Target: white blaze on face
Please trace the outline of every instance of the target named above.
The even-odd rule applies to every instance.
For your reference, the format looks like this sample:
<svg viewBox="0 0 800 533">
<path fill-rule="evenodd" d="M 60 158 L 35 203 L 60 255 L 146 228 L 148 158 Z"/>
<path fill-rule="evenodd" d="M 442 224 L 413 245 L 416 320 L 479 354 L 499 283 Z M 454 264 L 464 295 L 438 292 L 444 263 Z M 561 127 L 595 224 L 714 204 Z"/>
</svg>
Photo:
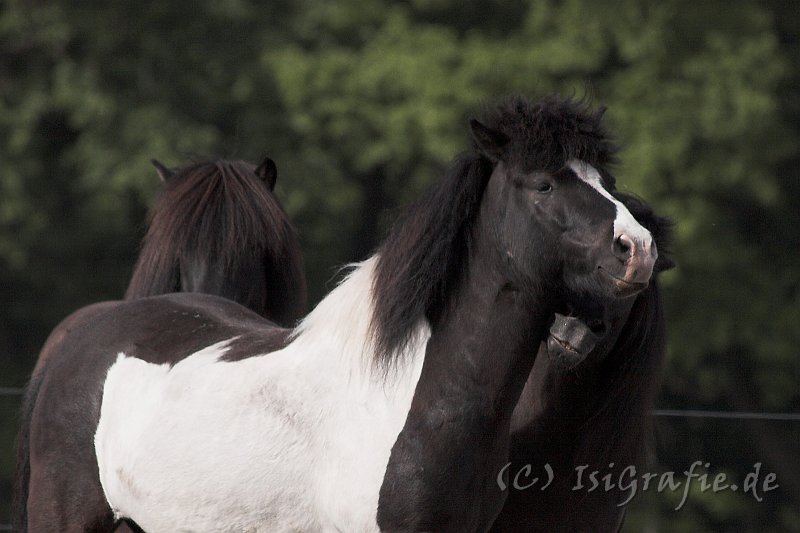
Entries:
<svg viewBox="0 0 800 533">
<path fill-rule="evenodd" d="M 616 211 L 614 223 L 614 240 L 625 234 L 645 253 L 650 254 L 652 247 L 652 237 L 649 231 L 639 223 L 622 203 L 615 198 L 604 188 L 601 176 L 595 168 L 583 161 L 572 159 L 566 164 L 580 179 L 589 185 L 605 198 L 614 204 Z"/>
</svg>

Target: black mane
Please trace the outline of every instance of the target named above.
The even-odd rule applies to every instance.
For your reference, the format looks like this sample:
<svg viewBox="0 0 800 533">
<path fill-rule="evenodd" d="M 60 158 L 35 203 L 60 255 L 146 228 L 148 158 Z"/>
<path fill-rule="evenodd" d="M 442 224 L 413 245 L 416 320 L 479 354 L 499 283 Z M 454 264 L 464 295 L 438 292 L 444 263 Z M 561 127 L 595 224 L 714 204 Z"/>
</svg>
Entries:
<svg viewBox="0 0 800 533">
<path fill-rule="evenodd" d="M 617 147 L 602 121 L 605 111 L 604 106 L 594 111 L 587 100 L 561 99 L 557 96 L 551 96 L 538 101 L 532 101 L 516 95 L 505 100 L 498 105 L 485 111 L 481 122 L 489 128 L 503 133 L 510 139 L 504 161 L 526 172 L 538 170 L 552 173 L 560 170 L 569 159 L 578 159 L 589 163 L 601 173 L 609 189 L 613 189 L 615 182 L 608 169 L 616 162 Z"/>
<path fill-rule="evenodd" d="M 125 296 L 130 299 L 180 291 L 180 258 L 198 258 L 234 272 L 243 261 L 258 261 L 265 264 L 266 280 L 248 280 L 252 283 L 267 283 L 270 309 L 253 309 L 274 320 L 303 311 L 295 308 L 296 300 L 305 300 L 305 285 L 301 254 L 294 230 L 286 215 L 263 180 L 256 176 L 254 165 L 238 160 L 201 161 L 178 170 L 166 180 L 163 190 L 151 214 L 150 223 L 137 264 Z"/>
<path fill-rule="evenodd" d="M 475 219 L 485 186 L 493 169 L 491 161 L 476 144 L 471 151 L 460 156 L 428 193 L 418 200 L 395 226 L 379 249 L 373 284 L 374 307 L 371 328 L 376 347 L 376 361 L 385 367 L 392 362 L 392 355 L 405 348 L 415 325 L 424 317 L 434 324 L 447 295 L 461 274 L 470 244 L 470 230 Z M 508 164 L 527 171 L 538 170 L 554 172 L 564 167 L 566 162 L 574 158 L 588 162 L 600 171 L 610 190 L 615 183 L 607 168 L 614 162 L 615 147 L 601 122 L 604 110 L 592 111 L 586 103 L 554 96 L 536 102 L 520 97 L 512 97 L 484 113 L 482 124 L 507 136 L 509 141 L 502 157 Z"/>
<path fill-rule="evenodd" d="M 492 168 L 489 161 L 477 155 L 462 155 L 433 188 L 413 205 L 379 248 L 373 283 L 374 309 L 371 326 L 375 341 L 377 362 L 388 366 L 394 353 L 406 346 L 415 325 L 423 316 L 434 322 L 449 291 L 458 279 L 470 245 L 470 230 Z"/>
</svg>

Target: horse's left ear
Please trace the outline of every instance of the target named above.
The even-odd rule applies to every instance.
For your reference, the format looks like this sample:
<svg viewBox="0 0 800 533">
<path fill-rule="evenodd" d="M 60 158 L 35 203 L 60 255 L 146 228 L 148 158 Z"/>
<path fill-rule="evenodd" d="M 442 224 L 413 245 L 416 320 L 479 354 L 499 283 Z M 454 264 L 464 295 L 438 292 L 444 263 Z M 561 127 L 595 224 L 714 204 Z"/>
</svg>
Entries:
<svg viewBox="0 0 800 533">
<path fill-rule="evenodd" d="M 162 182 L 167 182 L 174 174 L 174 172 L 168 168 L 156 159 L 151 159 L 151 163 L 156 169 L 157 173 L 159 177 Z"/>
<path fill-rule="evenodd" d="M 509 137 L 503 133 L 492 129 L 484 125 L 477 120 L 473 119 L 469 121 L 473 138 L 478 148 L 493 162 L 500 160 L 509 141 Z"/>
<path fill-rule="evenodd" d="M 676 267 L 676 263 L 672 260 L 667 257 L 659 256 L 656 260 L 654 267 L 654 272 L 659 273 L 670 270 Z"/>
<path fill-rule="evenodd" d="M 255 170 L 256 175 L 266 183 L 271 191 L 274 189 L 277 179 L 277 167 L 273 160 L 266 156 L 259 166 Z"/>
</svg>

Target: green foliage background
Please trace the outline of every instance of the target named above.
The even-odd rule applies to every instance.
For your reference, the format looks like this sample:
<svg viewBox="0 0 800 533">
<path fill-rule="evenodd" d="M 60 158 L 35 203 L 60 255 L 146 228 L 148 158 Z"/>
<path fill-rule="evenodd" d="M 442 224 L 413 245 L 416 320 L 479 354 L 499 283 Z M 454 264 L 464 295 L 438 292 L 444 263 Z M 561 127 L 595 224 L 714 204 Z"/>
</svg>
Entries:
<svg viewBox="0 0 800 533">
<path fill-rule="evenodd" d="M 301 233 L 313 299 L 329 290 L 338 265 L 368 256 L 397 210 L 430 183 L 453 156 L 466 146 L 466 119 L 484 103 L 511 93 L 585 95 L 610 107 L 607 116 L 623 148 L 618 182 L 677 221 L 676 270 L 664 276 L 670 332 L 669 359 L 658 407 L 800 412 L 800 275 L 797 252 L 800 247 L 800 78 L 800 15 L 792 1 L 582 0 L 542 1 L 410 0 L 278 0 L 265 6 L 251 0 L 103 2 L 33 2 L 3 0 L 0 11 L 0 386 L 23 386 L 42 341 L 59 320 L 83 304 L 122 296 L 145 228 L 146 213 L 158 188 L 150 157 L 177 166 L 196 156 L 220 155 L 254 160 L 267 154 L 279 163 L 278 194 Z M 680 494 L 646 492 L 635 498 L 625 531 L 800 531 L 800 423 L 659 419 L 655 471 L 683 471 L 697 459 L 740 480 L 760 461 L 781 486 L 758 502 L 750 495 L 693 491 L 685 508 L 674 512 Z M 6 517 L 18 397 L 2 396 L 0 408 L 0 523 Z"/>
</svg>

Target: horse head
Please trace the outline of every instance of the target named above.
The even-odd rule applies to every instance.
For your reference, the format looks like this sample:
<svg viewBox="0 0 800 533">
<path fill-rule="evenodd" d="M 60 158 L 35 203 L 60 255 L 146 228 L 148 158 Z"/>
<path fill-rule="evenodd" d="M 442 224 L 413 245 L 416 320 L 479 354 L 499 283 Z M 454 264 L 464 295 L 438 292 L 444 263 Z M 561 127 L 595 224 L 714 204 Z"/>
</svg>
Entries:
<svg viewBox="0 0 800 533">
<path fill-rule="evenodd" d="M 629 300 L 648 286 L 658 259 L 657 246 L 650 231 L 636 220 L 627 205 L 614 196 L 614 179 L 608 168 L 613 159 L 613 147 L 607 142 L 599 121 L 602 113 L 581 113 L 563 104 L 546 101 L 537 105 L 518 100 L 509 105 L 515 113 L 501 109 L 487 125 L 476 120 L 471 121 L 472 134 L 479 152 L 494 165 L 487 185 L 482 207 L 495 226 L 489 229 L 518 286 L 550 284 L 561 296 L 550 337 L 578 360 L 589 352 L 609 328 L 609 310 L 630 305 Z M 586 319 L 579 324 L 573 316 L 578 309 Z M 549 131 L 557 120 L 566 123 Z"/>
<path fill-rule="evenodd" d="M 546 344 L 546 353 L 554 368 L 564 372 L 570 371 L 586 359 L 597 360 L 607 354 L 616 341 L 620 331 L 627 321 L 635 299 L 627 298 L 614 301 L 607 300 L 578 302 L 571 306 L 566 314 L 556 313 Z M 667 249 L 671 241 L 671 222 L 667 218 L 656 216 L 651 207 L 631 195 L 615 192 L 614 196 L 625 205 L 634 217 L 638 221 L 649 231 L 662 251 Z M 653 279 L 659 274 L 674 267 L 674 262 L 663 252 L 656 260 L 653 267 Z"/>
<path fill-rule="evenodd" d="M 277 178 L 277 167 L 267 156 L 257 165 L 237 160 L 202 161 L 172 170 L 156 160 L 151 161 L 164 185 L 151 214 L 151 221 L 138 262 L 126 294 L 127 299 L 173 292 L 197 292 L 222 296 L 237 302 L 282 325 L 290 326 L 305 312 L 306 290 L 300 246 L 294 229 L 273 193 Z"/>
</svg>

